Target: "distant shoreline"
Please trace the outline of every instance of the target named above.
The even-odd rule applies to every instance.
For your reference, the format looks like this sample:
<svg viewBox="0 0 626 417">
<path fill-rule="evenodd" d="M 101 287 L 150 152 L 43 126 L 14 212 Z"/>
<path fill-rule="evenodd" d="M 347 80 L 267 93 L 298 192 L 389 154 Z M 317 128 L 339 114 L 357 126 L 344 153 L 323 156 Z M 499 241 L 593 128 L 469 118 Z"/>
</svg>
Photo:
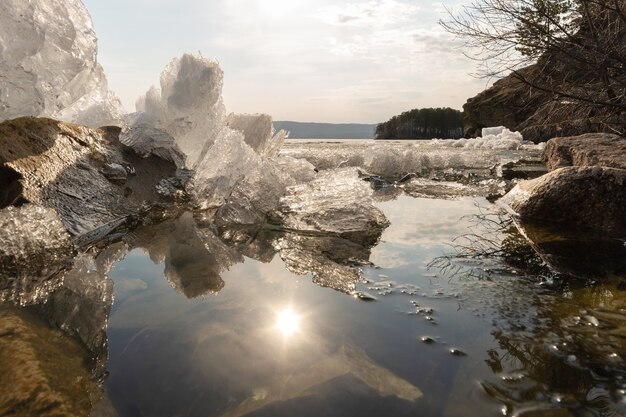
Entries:
<svg viewBox="0 0 626 417">
<path fill-rule="evenodd" d="M 375 135 L 376 124 L 342 123 L 295 122 L 293 121 L 274 121 L 273 125 L 276 130 L 284 130 L 289 132 L 289 139 L 374 139 Z"/>
</svg>

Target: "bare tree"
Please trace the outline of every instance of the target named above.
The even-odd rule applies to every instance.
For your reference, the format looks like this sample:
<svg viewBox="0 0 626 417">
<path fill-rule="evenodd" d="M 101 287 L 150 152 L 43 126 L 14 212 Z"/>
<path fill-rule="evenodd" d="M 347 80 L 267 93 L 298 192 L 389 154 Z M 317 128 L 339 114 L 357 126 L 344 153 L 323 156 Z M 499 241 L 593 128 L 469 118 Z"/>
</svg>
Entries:
<svg viewBox="0 0 626 417">
<path fill-rule="evenodd" d="M 595 117 L 609 129 L 621 134 L 626 131 L 626 0 L 475 0 L 458 12 L 449 11 L 449 20 L 439 22 L 448 31 L 466 40 L 469 51 L 467 55 L 481 62 L 479 75 L 486 77 L 499 77 L 508 73 L 537 91 L 551 95 L 561 104 L 568 105 L 573 117 Z"/>
</svg>

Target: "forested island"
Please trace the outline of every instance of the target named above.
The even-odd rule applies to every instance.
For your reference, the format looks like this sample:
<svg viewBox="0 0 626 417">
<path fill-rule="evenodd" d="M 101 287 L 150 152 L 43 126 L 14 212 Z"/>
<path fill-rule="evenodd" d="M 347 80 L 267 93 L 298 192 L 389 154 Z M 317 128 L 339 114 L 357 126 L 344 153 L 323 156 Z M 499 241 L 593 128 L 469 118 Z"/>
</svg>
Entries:
<svg viewBox="0 0 626 417">
<path fill-rule="evenodd" d="M 397 116 L 394 116 L 387 121 L 377 125 L 375 139 L 433 139 L 431 138 L 454 139 L 461 138 L 464 134 L 462 114 L 460 111 L 448 107 L 444 108 L 432 108 L 414 109 L 404 112 Z"/>
</svg>

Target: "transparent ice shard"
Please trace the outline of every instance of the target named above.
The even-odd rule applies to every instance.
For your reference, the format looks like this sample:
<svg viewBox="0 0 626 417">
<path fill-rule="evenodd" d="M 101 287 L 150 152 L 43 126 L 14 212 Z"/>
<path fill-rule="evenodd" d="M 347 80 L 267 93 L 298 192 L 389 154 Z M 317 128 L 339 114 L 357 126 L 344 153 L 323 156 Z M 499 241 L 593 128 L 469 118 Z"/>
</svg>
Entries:
<svg viewBox="0 0 626 417">
<path fill-rule="evenodd" d="M 70 235 L 54 210 L 30 204 L 21 207 L 10 207 L 0 210 L 0 275 L 0 300 L 9 300 L 22 305 L 38 302 L 52 290 L 60 285 L 62 281 L 58 274 L 72 265 L 72 258 L 76 252 Z"/>
<path fill-rule="evenodd" d="M 294 183 L 293 185 L 311 181 L 315 178 L 316 174 L 315 166 L 305 159 L 299 159 L 288 156 L 280 155 L 275 161 L 275 165 L 277 169 L 289 175 L 293 179 Z"/>
<path fill-rule="evenodd" d="M 198 164 L 194 181 L 194 192 L 197 197 L 199 207 L 203 209 L 219 206 L 226 202 L 237 183 L 242 180 L 251 169 L 260 165 L 262 161 L 260 157 L 251 147 L 246 144 L 242 133 L 225 127 L 220 133 L 204 159 Z"/>
<path fill-rule="evenodd" d="M 253 115 L 245 114 L 235 114 L 233 113 L 228 116 L 227 122 L 227 126 L 242 133 L 245 141 L 254 151 L 263 157 L 268 158 L 272 158 L 276 157 L 285 139 L 286 133 L 283 131 L 276 133 L 272 125 L 272 117 L 266 114 L 257 114 Z"/>
<path fill-rule="evenodd" d="M 113 289 L 113 282 L 108 275 L 112 266 L 126 254 L 127 248 L 124 244 L 119 243 L 109 247 L 97 256 L 86 254 L 79 254 L 75 260 L 73 268 L 65 273 L 63 277 L 63 285 L 50 294 L 43 304 L 37 306 L 37 310 L 53 325 L 68 334 L 81 340 L 92 354 L 96 365 L 97 374 L 102 374 L 107 369 L 108 347 L 106 330 L 114 296 Z"/>
<path fill-rule="evenodd" d="M 333 236 L 310 236 L 293 233 L 285 233 L 275 242 L 275 247 L 288 270 L 299 275 L 311 274 L 315 284 L 351 295 L 356 295 L 356 284 L 363 278 L 358 266 L 369 264 L 369 259 L 371 252 L 371 247 L 353 242 L 347 239 Z"/>
<path fill-rule="evenodd" d="M 135 126 L 147 125 L 165 132 L 175 139 L 178 146 L 187 156 L 188 167 L 194 167 L 202 155 L 214 141 L 226 123 L 226 112 L 222 98 L 223 72 L 217 63 L 199 56 L 185 54 L 180 58 L 176 58 L 169 63 L 161 74 L 159 90 L 154 86 L 136 102 L 137 111 L 141 113 L 136 117 Z"/>
<path fill-rule="evenodd" d="M 34 0 L 30 1 L 14 0 L 3 0 L 0 4 L 0 51 L 2 55 L 0 62 L 0 120 L 10 119 L 22 116 L 35 116 L 48 117 L 95 127 L 106 125 L 120 125 L 123 115 L 119 99 L 109 91 L 104 71 L 97 61 L 97 40 L 89 13 L 80 0 Z"/>
<path fill-rule="evenodd" d="M 373 205 L 373 191 L 369 184 L 359 178 L 357 169 L 353 168 L 323 171 L 313 181 L 293 186 L 287 188 L 287 194 L 281 199 L 279 208 L 282 225 L 285 229 L 309 233 L 322 233 L 342 237 L 363 244 L 375 244 L 380 236 L 380 232 L 388 226 L 389 222 L 381 211 Z"/>
</svg>

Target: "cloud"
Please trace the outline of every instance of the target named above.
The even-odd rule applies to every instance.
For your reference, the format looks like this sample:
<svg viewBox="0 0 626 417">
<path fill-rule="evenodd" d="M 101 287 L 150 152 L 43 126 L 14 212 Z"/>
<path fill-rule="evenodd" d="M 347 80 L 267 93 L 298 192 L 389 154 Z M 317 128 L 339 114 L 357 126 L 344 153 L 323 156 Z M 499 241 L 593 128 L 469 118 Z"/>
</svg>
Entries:
<svg viewBox="0 0 626 417">
<path fill-rule="evenodd" d="M 204 56 L 216 59 L 225 71 L 224 97 L 229 112 L 268 112 L 278 119 L 327 121 L 332 122 L 379 122 L 395 114 L 415 107 L 448 106 L 459 108 L 466 97 L 472 96 L 484 86 L 468 77 L 474 65 L 462 55 L 458 42 L 442 30 L 437 23 L 441 15 L 433 11 L 428 2 L 421 8 L 415 0 L 374 0 L 338 2 L 329 0 L 184 0 L 184 8 L 172 0 L 159 0 L 158 6 L 145 11 L 146 0 L 111 0 L 105 3 L 95 0 L 84 0 L 93 16 L 100 41 L 100 60 L 106 69 L 111 88 L 121 96 L 129 110 L 133 110 L 135 98 L 158 80 L 158 75 L 170 59 L 183 53 L 201 51 Z M 127 10 L 123 17 L 113 11 L 120 8 Z"/>
<path fill-rule="evenodd" d="M 358 26 L 362 27 L 375 28 L 407 23 L 412 21 L 417 15 L 421 8 L 414 4 L 406 3 L 394 0 L 377 0 L 367 2 L 351 3 L 340 5 L 332 5 L 321 8 L 317 14 L 317 17 L 327 24 L 338 25 Z"/>
</svg>

